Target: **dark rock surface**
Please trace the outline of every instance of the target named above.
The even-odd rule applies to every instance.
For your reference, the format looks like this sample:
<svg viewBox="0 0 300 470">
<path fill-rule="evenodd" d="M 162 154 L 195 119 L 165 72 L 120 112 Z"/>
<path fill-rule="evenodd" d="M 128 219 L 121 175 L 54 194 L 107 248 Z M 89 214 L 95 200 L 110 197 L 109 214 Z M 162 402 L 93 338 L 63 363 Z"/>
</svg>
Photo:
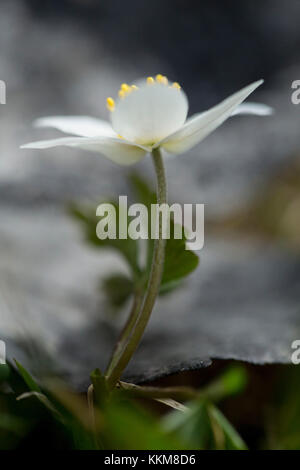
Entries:
<svg viewBox="0 0 300 470">
<path fill-rule="evenodd" d="M 8 83 L 7 105 L 0 107 L 1 152 L 0 161 L 0 338 L 7 339 L 8 356 L 26 357 L 23 346 L 37 340 L 71 380 L 79 387 L 86 386 L 89 372 L 96 366 L 103 368 L 125 314 L 115 322 L 105 311 L 104 299 L 97 286 L 106 271 L 126 269 L 116 255 L 94 250 L 84 245 L 79 227 L 66 215 L 65 206 L 69 202 L 128 193 L 126 178 L 128 170 L 117 166 L 97 155 L 65 149 L 55 149 L 43 152 L 19 151 L 20 143 L 58 134 L 53 132 L 32 130 L 30 123 L 36 117 L 54 114 L 88 114 L 105 118 L 105 97 L 112 94 L 121 81 L 129 81 L 153 70 L 177 72 L 174 56 L 168 61 L 165 54 L 135 54 L 140 60 L 122 60 L 105 44 L 105 30 L 92 36 L 80 22 L 63 20 L 59 22 L 35 19 L 21 2 L 2 1 L 0 20 L 0 78 Z M 231 240 L 209 235 L 202 251 L 200 268 L 187 281 L 185 287 L 158 302 L 143 342 L 125 375 L 131 380 L 142 381 L 180 370 L 201 367 L 214 358 L 232 358 L 256 363 L 289 362 L 292 341 L 300 336 L 300 262 L 294 255 L 275 245 L 244 240 Z M 289 46 L 296 48 L 299 32 L 293 28 L 298 2 L 290 1 L 290 22 L 286 25 L 287 10 L 279 21 L 277 8 L 281 3 L 276 1 L 273 12 L 259 11 L 258 29 L 275 17 L 272 28 L 281 31 L 285 41 L 288 60 L 280 60 L 284 54 L 280 49 L 271 60 L 269 79 L 256 95 L 254 100 L 269 103 L 277 112 L 272 118 L 235 117 L 194 150 L 177 158 L 169 157 L 166 162 L 171 201 L 205 203 L 207 217 L 217 217 L 244 205 L 269 178 L 300 149 L 299 124 L 299 109 L 290 103 L 291 83 L 297 77 L 297 58 Z M 182 77 L 194 111 L 214 103 L 259 76 L 260 62 L 255 62 L 255 74 L 243 68 L 243 63 L 236 64 L 235 80 L 231 81 L 233 71 L 225 78 L 226 70 L 222 70 L 223 83 L 218 88 L 215 78 L 208 87 L 208 73 L 204 80 L 190 58 L 184 69 L 190 68 L 190 74 Z M 151 162 L 144 160 L 134 169 L 152 178 Z M 272 53 L 270 43 L 264 43 L 268 54 Z M 211 61 L 215 64 L 217 53 L 215 49 Z M 203 57 L 210 50 L 208 40 Z M 204 93 L 197 92 L 203 83 Z M 238 66 L 243 72 L 239 80 Z"/>
</svg>

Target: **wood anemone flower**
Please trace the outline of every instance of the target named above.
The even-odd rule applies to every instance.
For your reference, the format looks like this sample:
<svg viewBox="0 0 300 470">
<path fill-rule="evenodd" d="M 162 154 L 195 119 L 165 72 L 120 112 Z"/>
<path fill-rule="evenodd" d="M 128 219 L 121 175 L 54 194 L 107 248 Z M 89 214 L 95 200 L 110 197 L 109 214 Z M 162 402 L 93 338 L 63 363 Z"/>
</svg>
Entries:
<svg viewBox="0 0 300 470">
<path fill-rule="evenodd" d="M 273 109 L 263 104 L 251 103 L 241 104 L 256 88 L 262 84 L 263 80 L 252 83 L 210 109 L 187 118 L 188 112 L 188 100 L 180 85 L 176 82 L 170 84 L 167 78 L 162 75 L 157 75 L 155 79 L 150 77 L 133 85 L 122 84 L 115 101 L 112 97 L 107 98 L 107 107 L 110 113 L 111 123 L 95 118 L 84 116 L 61 116 L 40 118 L 34 124 L 39 127 L 52 127 L 75 136 L 35 142 L 24 145 L 20 148 L 44 149 L 59 146 L 77 147 L 102 154 L 111 160 L 122 165 L 130 165 L 139 161 L 154 149 L 160 148 L 171 154 L 176 154 L 184 152 L 195 146 L 231 116 L 238 114 L 270 115 Z"/>
</svg>

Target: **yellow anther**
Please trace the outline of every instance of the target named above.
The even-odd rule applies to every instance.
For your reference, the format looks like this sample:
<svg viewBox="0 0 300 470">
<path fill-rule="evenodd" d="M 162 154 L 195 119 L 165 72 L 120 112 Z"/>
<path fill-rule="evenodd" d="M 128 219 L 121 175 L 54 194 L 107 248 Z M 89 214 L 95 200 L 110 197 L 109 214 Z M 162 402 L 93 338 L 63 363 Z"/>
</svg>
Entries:
<svg viewBox="0 0 300 470">
<path fill-rule="evenodd" d="M 131 88 L 133 90 L 138 90 L 138 87 L 136 85 L 132 85 Z"/>
<path fill-rule="evenodd" d="M 161 84 L 167 85 L 168 84 L 168 80 L 167 77 L 160 74 L 159 74 L 157 75 L 156 76 L 156 81 Z"/>
<path fill-rule="evenodd" d="M 118 93 L 119 97 L 122 99 L 124 98 L 134 90 L 138 88 L 135 85 L 131 86 L 125 83 L 123 83 Z"/>
<path fill-rule="evenodd" d="M 124 138 L 122 135 L 118 134 L 117 133 L 117 137 L 121 139 L 125 139 Z"/>
<path fill-rule="evenodd" d="M 121 91 L 122 89 L 125 93 L 126 92 L 130 91 L 130 86 L 128 84 L 124 83 L 121 85 Z"/>
<path fill-rule="evenodd" d="M 115 107 L 115 102 L 113 98 L 109 97 L 108 97 L 106 101 L 107 105 L 107 109 L 110 111 L 114 111 Z"/>
<path fill-rule="evenodd" d="M 147 84 L 148 84 L 152 85 L 154 82 L 154 81 L 153 77 L 148 77 L 147 80 Z"/>
<path fill-rule="evenodd" d="M 174 82 L 172 85 L 172 87 L 177 89 L 180 90 L 181 88 L 182 87 L 178 84 L 180 83 Z"/>
</svg>

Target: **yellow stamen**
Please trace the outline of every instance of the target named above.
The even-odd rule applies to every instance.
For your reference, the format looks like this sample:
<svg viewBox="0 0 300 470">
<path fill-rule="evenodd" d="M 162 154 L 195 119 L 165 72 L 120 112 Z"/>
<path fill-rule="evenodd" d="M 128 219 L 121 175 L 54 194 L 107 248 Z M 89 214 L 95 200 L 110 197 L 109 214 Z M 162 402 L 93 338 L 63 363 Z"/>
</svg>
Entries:
<svg viewBox="0 0 300 470">
<path fill-rule="evenodd" d="M 125 93 L 126 92 L 130 91 L 130 86 L 128 84 L 124 83 L 121 85 L 121 91 L 122 89 Z"/>
<path fill-rule="evenodd" d="M 122 135 L 118 134 L 117 133 L 117 137 L 121 139 L 125 139 L 124 138 Z"/>
<path fill-rule="evenodd" d="M 107 105 L 107 109 L 112 112 L 113 110 L 114 112 L 115 106 L 115 101 L 112 99 L 114 98 L 108 97 L 106 101 Z"/>
<path fill-rule="evenodd" d="M 168 80 L 167 77 L 160 74 L 159 74 L 157 75 L 156 76 L 156 81 L 161 84 L 167 85 L 168 84 Z"/>
<path fill-rule="evenodd" d="M 118 93 L 119 97 L 122 99 L 126 96 L 126 92 L 122 89 L 120 89 Z"/>
<path fill-rule="evenodd" d="M 181 88 L 181 87 L 178 82 L 174 82 L 172 85 L 172 87 L 177 89 L 180 90 Z"/>
<path fill-rule="evenodd" d="M 154 82 L 154 81 L 153 77 L 148 77 L 147 80 L 147 84 L 148 84 L 152 85 Z"/>
<path fill-rule="evenodd" d="M 131 88 L 133 90 L 138 90 L 138 87 L 136 85 L 132 85 Z"/>
</svg>

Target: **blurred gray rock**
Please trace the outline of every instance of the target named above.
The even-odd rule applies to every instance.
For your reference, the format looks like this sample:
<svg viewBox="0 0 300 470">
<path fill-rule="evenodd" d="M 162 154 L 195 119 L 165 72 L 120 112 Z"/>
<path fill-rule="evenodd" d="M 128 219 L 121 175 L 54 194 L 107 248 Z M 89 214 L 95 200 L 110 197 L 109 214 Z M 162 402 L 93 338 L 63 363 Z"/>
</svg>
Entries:
<svg viewBox="0 0 300 470">
<path fill-rule="evenodd" d="M 30 344 L 38 341 L 49 356 L 78 387 L 86 386 L 89 372 L 96 366 L 104 367 L 115 338 L 127 312 L 115 321 L 107 314 L 103 296 L 98 288 L 99 280 L 108 271 L 126 268 L 114 254 L 94 250 L 84 245 L 79 227 L 65 213 L 67 202 L 115 196 L 128 193 L 126 178 L 128 170 L 117 166 L 97 155 L 68 149 L 57 149 L 41 152 L 19 151 L 20 143 L 56 135 L 53 131 L 32 130 L 31 121 L 36 117 L 55 114 L 87 114 L 107 118 L 104 105 L 106 96 L 113 94 L 122 81 L 130 81 L 150 71 L 177 70 L 164 58 L 147 55 L 140 61 L 120 61 L 106 46 L 104 38 L 96 40 L 75 22 L 50 22 L 34 19 L 21 2 L 2 0 L 0 20 L 0 79 L 7 81 L 7 104 L 0 107 L 1 142 L 0 169 L 0 337 L 7 339 L 9 356 L 24 356 L 24 344 L 37 362 L 41 359 Z M 225 240 L 209 236 L 202 252 L 200 268 L 187 281 L 185 287 L 158 302 L 143 342 L 126 373 L 127 378 L 137 381 L 149 380 L 179 370 L 201 367 L 214 358 L 229 358 L 259 363 L 290 362 L 291 342 L 300 336 L 300 317 L 299 260 L 278 246 L 249 241 Z M 276 114 L 270 118 L 234 117 L 193 151 L 176 158 L 168 157 L 166 161 L 171 201 L 205 203 L 207 218 L 217 217 L 245 205 L 281 165 L 286 164 L 300 148 L 299 109 L 290 103 L 291 83 L 297 77 L 297 62 L 289 54 L 290 61 L 277 66 L 276 75 L 252 98 L 275 107 Z M 134 168 L 150 179 L 153 173 L 149 158 Z M 219 90 L 211 94 L 212 103 L 225 97 Z M 196 83 L 198 76 L 192 72 L 191 82 Z M 192 86 L 194 100 L 200 101 Z M 227 82 L 224 89 L 234 92 Z"/>
</svg>

